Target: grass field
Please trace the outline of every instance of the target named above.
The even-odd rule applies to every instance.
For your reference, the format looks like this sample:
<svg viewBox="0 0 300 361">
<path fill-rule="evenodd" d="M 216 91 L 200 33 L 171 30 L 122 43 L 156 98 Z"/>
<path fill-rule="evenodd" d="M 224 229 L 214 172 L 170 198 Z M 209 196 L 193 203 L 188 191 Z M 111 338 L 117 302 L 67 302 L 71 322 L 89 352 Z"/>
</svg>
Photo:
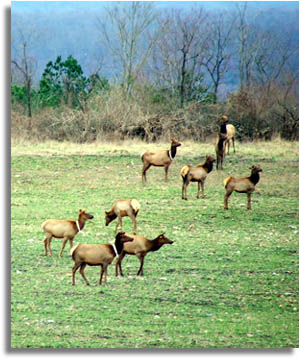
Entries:
<svg viewBox="0 0 300 361">
<path fill-rule="evenodd" d="M 206 182 L 206 199 L 196 199 L 196 184 L 188 186 L 188 202 L 181 199 L 181 182 L 179 171 L 183 165 L 202 163 L 206 154 L 214 154 L 212 144 L 183 142 L 169 171 L 169 184 L 164 183 L 164 172 L 162 168 L 149 168 L 147 186 L 142 186 L 140 153 L 144 150 L 154 148 L 168 148 L 168 144 L 147 144 L 132 142 L 81 145 L 50 142 L 39 144 L 12 142 L 11 159 L 11 348 L 285 348 L 298 347 L 298 144 L 276 140 L 272 142 L 239 143 L 236 152 L 225 159 L 224 170 L 210 173 Z M 91 284 L 88 288 L 77 272 L 75 286 L 71 286 L 71 269 L 73 265 L 68 244 L 62 258 L 58 258 L 62 240 L 52 240 L 53 257 L 44 257 L 41 224 L 47 218 L 76 219 L 79 208 L 85 209 L 95 217 L 75 239 L 75 243 L 104 243 L 114 240 L 115 221 L 106 228 L 104 222 L 104 211 L 109 209 L 116 198 L 136 197 L 142 205 L 138 218 L 138 234 L 153 238 L 163 231 L 174 243 L 148 255 L 145 260 L 144 277 L 135 276 L 139 265 L 137 257 L 125 257 L 123 264 L 124 278 L 114 276 L 114 264 L 108 268 L 108 286 L 98 286 L 100 267 L 87 267 L 85 273 Z M 252 198 L 252 212 L 246 211 L 247 196 L 235 193 L 230 197 L 228 211 L 223 210 L 223 179 L 229 175 L 245 176 L 250 174 L 249 167 L 258 163 L 263 169 L 260 182 Z M 124 230 L 132 232 L 132 222 L 126 217 L 123 222 Z"/>
</svg>

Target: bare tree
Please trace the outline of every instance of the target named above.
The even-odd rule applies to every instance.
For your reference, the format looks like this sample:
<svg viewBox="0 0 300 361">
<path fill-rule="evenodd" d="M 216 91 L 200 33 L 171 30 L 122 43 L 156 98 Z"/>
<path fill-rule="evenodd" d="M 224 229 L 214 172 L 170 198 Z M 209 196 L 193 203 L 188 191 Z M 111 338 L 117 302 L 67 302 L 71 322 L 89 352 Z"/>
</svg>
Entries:
<svg viewBox="0 0 300 361">
<path fill-rule="evenodd" d="M 280 130 L 281 134 L 285 139 L 292 140 L 297 140 L 299 135 L 299 86 L 298 75 L 286 73 L 280 81 L 275 81 L 270 88 L 270 93 L 275 100 L 276 104 L 274 108 L 274 114 L 281 128 Z"/>
<path fill-rule="evenodd" d="M 268 90 L 270 89 L 271 83 L 278 79 L 285 74 L 288 68 L 288 63 L 292 56 L 298 53 L 298 49 L 296 49 L 291 45 L 287 39 L 282 40 L 277 36 L 268 32 L 263 32 L 265 33 L 261 33 L 260 38 L 258 44 L 258 49 L 255 56 L 253 60 L 253 67 L 254 69 L 251 75 L 256 84 L 265 85 Z"/>
<path fill-rule="evenodd" d="M 161 36 L 153 58 L 153 69 L 156 74 L 156 78 L 159 83 L 170 88 L 173 93 L 178 93 L 181 108 L 187 99 L 191 98 L 196 85 L 199 84 L 201 76 L 201 65 L 207 45 L 207 34 L 205 30 L 206 22 L 204 11 L 201 9 L 193 9 L 188 13 L 176 10 L 173 11 L 161 20 L 161 24 L 168 26 L 168 30 Z"/>
<path fill-rule="evenodd" d="M 36 66 L 35 59 L 29 54 L 29 50 L 34 34 L 32 31 L 24 32 L 21 26 L 19 26 L 16 35 L 12 40 L 12 47 L 13 49 L 11 62 L 16 71 L 20 74 L 21 80 L 25 87 L 26 91 L 27 110 L 27 114 L 29 118 L 29 122 L 28 127 L 30 131 L 32 126 L 31 122 L 32 112 L 32 105 L 31 96 L 32 92 L 33 78 Z"/>
<path fill-rule="evenodd" d="M 225 17 L 223 13 L 216 18 L 210 19 L 209 31 L 208 32 L 209 36 L 207 50 L 204 57 L 203 64 L 207 70 L 209 74 L 213 84 L 214 103 L 218 102 L 217 101 L 218 90 L 222 80 L 228 69 L 229 64 L 233 53 L 232 40 L 232 34 L 234 25 L 234 21 L 227 22 Z"/>
<path fill-rule="evenodd" d="M 122 72 L 122 80 L 125 92 L 128 96 L 131 94 L 135 80 L 147 63 L 149 56 L 158 37 L 159 33 L 154 25 L 157 17 L 157 13 L 153 4 L 149 2 L 134 2 L 119 4 L 113 7 L 107 7 L 106 11 L 109 21 L 103 21 L 99 19 L 99 23 L 103 37 L 102 41 L 109 50 L 117 63 L 117 67 L 120 67 Z"/>
</svg>

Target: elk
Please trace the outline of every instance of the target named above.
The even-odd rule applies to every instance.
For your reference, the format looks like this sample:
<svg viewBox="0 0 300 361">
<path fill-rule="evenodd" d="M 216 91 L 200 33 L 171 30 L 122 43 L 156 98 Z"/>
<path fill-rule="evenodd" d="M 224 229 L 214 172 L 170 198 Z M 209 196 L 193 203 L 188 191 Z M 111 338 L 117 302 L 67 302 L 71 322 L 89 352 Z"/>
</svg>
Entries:
<svg viewBox="0 0 300 361">
<path fill-rule="evenodd" d="M 176 155 L 177 149 L 177 147 L 181 146 L 181 143 L 177 140 L 172 138 L 171 141 L 171 146 L 169 150 L 146 151 L 146 152 L 142 154 L 141 158 L 143 162 L 142 177 L 143 184 L 144 183 L 146 183 L 146 172 L 151 166 L 164 167 L 165 171 L 165 182 L 168 182 L 168 171 L 170 166 Z"/>
<path fill-rule="evenodd" d="M 181 174 L 183 182 L 182 189 L 182 199 L 188 200 L 187 199 L 187 188 L 190 182 L 198 182 L 198 187 L 197 198 L 200 198 L 200 185 L 201 187 L 202 197 L 203 199 L 205 197 L 204 192 L 204 184 L 207 176 L 213 169 L 213 164 L 216 160 L 211 156 L 207 155 L 205 163 L 194 166 L 188 165 L 184 166 L 181 170 Z"/>
<path fill-rule="evenodd" d="M 121 266 L 123 258 L 127 255 L 133 255 L 137 256 L 140 261 L 140 266 L 137 275 L 143 276 L 143 271 L 144 259 L 146 255 L 150 252 L 154 252 L 158 250 L 165 244 L 173 244 L 174 242 L 167 238 L 163 233 L 156 237 L 155 239 L 151 240 L 139 235 L 127 235 L 133 238 L 133 242 L 127 243 L 124 246 L 123 250 L 120 255 L 116 263 L 116 276 L 118 276 L 118 270 L 120 271 L 120 275 L 123 276 L 122 268 Z"/>
<path fill-rule="evenodd" d="M 233 148 L 235 153 L 235 143 L 236 131 L 234 125 L 230 124 L 228 124 L 228 117 L 225 115 L 221 116 L 222 122 L 220 129 L 220 133 L 224 134 L 226 135 L 225 148 L 226 151 L 226 145 L 227 147 L 227 154 L 229 154 L 230 146 L 230 142 L 232 142 Z"/>
<path fill-rule="evenodd" d="M 109 264 L 111 264 L 115 257 L 117 257 L 122 252 L 124 244 L 127 242 L 132 242 L 134 239 L 128 236 L 123 232 L 120 232 L 116 235 L 114 244 L 78 244 L 71 249 L 70 253 L 75 263 L 72 269 L 72 285 L 75 285 L 75 274 L 79 267 L 81 267 L 79 271 L 87 286 L 89 283 L 85 276 L 84 271 L 86 265 L 93 266 L 101 266 L 101 272 L 99 281 L 99 285 L 103 284 L 102 283 L 103 273 L 105 286 L 107 283 L 107 268 Z"/>
<path fill-rule="evenodd" d="M 139 202 L 135 199 L 119 199 L 114 202 L 114 203 L 111 210 L 109 211 L 105 211 L 105 223 L 107 227 L 111 222 L 117 218 L 118 218 L 118 221 L 116 225 L 115 232 L 116 233 L 117 233 L 117 229 L 120 224 L 121 232 L 122 230 L 122 217 L 129 216 L 133 222 L 134 226 L 133 229 L 133 233 L 136 234 L 137 226 L 137 222 L 136 218 L 140 208 L 140 206 Z"/>
<path fill-rule="evenodd" d="M 224 198 L 224 209 L 228 211 L 228 200 L 232 193 L 232 192 L 245 193 L 247 194 L 248 202 L 248 207 L 247 205 L 248 210 L 251 210 L 251 196 L 255 189 L 256 184 L 259 182 L 260 178 L 259 172 L 262 172 L 262 169 L 258 166 L 253 166 L 249 169 L 251 169 L 251 176 L 242 178 L 237 178 L 230 176 L 223 181 L 226 191 Z"/>
<path fill-rule="evenodd" d="M 225 134 L 219 133 L 218 136 L 215 146 L 216 156 L 217 161 L 216 168 L 218 169 L 220 163 L 220 168 L 222 171 L 223 167 L 223 161 L 225 157 L 225 143 L 226 139 L 227 139 Z"/>
<path fill-rule="evenodd" d="M 62 257 L 62 253 L 68 240 L 69 240 L 70 244 L 70 250 L 73 246 L 73 240 L 77 233 L 81 231 L 84 227 L 86 221 L 94 218 L 93 216 L 85 211 L 80 209 L 79 212 L 78 220 L 63 220 L 49 219 L 44 222 L 41 227 L 45 233 L 46 237 L 43 242 L 44 242 L 44 248 L 46 257 L 49 251 L 49 255 L 52 256 L 51 245 L 51 241 L 52 237 L 60 239 L 63 238 L 62 246 L 58 257 Z"/>
</svg>

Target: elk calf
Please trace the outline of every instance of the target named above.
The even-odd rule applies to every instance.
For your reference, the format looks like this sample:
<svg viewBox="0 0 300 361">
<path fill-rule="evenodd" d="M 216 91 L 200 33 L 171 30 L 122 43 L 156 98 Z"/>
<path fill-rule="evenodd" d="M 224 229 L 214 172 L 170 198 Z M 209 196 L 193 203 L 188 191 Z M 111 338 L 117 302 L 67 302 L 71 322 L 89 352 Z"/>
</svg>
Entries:
<svg viewBox="0 0 300 361">
<path fill-rule="evenodd" d="M 215 147 L 217 161 L 216 168 L 218 169 L 220 163 L 220 168 L 222 171 L 223 167 L 223 161 L 225 157 L 225 143 L 226 139 L 227 139 L 225 134 L 219 133 Z"/>
<path fill-rule="evenodd" d="M 119 199 L 114 202 L 114 203 L 111 210 L 105 212 L 105 223 L 107 227 L 114 219 L 118 218 L 118 221 L 116 225 L 115 232 L 116 234 L 117 232 L 118 225 L 120 225 L 122 232 L 122 217 L 126 216 L 130 217 L 134 224 L 133 231 L 134 234 L 136 234 L 137 226 L 137 222 L 136 218 L 140 208 L 140 206 L 139 202 L 135 199 Z"/>
<path fill-rule="evenodd" d="M 181 143 L 174 139 L 171 139 L 171 145 L 170 150 L 147 151 L 141 156 L 142 162 L 143 160 L 142 179 L 143 183 L 146 183 L 146 171 L 152 166 L 164 167 L 165 171 L 165 181 L 168 182 L 168 171 L 170 166 L 176 155 L 177 147 L 181 146 Z"/>
<path fill-rule="evenodd" d="M 204 183 L 209 172 L 210 173 L 213 169 L 213 162 L 215 162 L 215 159 L 211 156 L 206 156 L 206 160 L 205 163 L 194 166 L 188 165 L 184 166 L 181 170 L 181 174 L 183 182 L 182 189 L 182 199 L 188 200 L 187 199 L 187 186 L 188 186 L 190 182 L 198 182 L 198 189 L 197 198 L 201 197 L 200 196 L 200 185 L 201 187 L 202 197 L 204 197 Z"/>
<path fill-rule="evenodd" d="M 69 239 L 70 245 L 70 250 L 73 246 L 73 240 L 77 233 L 83 229 L 87 220 L 95 218 L 93 216 L 83 210 L 79 210 L 79 215 L 77 221 L 71 220 L 63 220 L 49 219 L 44 222 L 41 226 L 46 235 L 44 242 L 44 248 L 46 257 L 49 251 L 49 255 L 52 256 L 51 245 L 51 241 L 52 237 L 57 238 L 63 238 L 62 246 L 59 255 L 61 257 L 66 244 Z"/>
<path fill-rule="evenodd" d="M 128 236 L 123 232 L 119 232 L 116 236 L 114 245 L 110 244 L 78 244 L 71 249 L 71 255 L 75 263 L 72 269 L 72 285 L 75 285 L 75 274 L 80 266 L 80 273 L 86 284 L 89 285 L 87 278 L 85 277 L 84 270 L 86 265 L 93 266 L 101 266 L 101 272 L 99 281 L 99 285 L 103 284 L 102 283 L 103 273 L 105 277 L 104 280 L 105 286 L 107 283 L 107 269 L 108 265 L 112 263 L 113 259 L 119 255 L 122 252 L 124 243 L 127 242 L 132 242 L 134 239 Z"/>
<path fill-rule="evenodd" d="M 123 275 L 121 265 L 123 258 L 127 255 L 136 255 L 140 261 L 140 266 L 137 275 L 143 276 L 143 272 L 144 258 L 149 252 L 153 252 L 158 250 L 165 244 L 172 244 L 173 242 L 162 234 L 161 234 L 155 238 L 156 239 L 151 240 L 139 235 L 128 235 L 133 238 L 133 242 L 127 243 L 124 246 L 123 250 L 120 255 L 116 263 L 116 276 L 118 276 L 118 268 L 122 277 Z"/>
<path fill-rule="evenodd" d="M 228 200 L 231 195 L 233 191 L 240 193 L 247 193 L 248 201 L 248 210 L 251 210 L 251 194 L 255 191 L 255 187 L 257 183 L 258 183 L 260 179 L 259 172 L 262 172 L 262 169 L 258 166 L 253 166 L 249 169 L 251 169 L 251 175 L 248 177 L 240 178 L 228 177 L 223 181 L 226 191 L 224 198 L 224 209 L 228 211 Z"/>
</svg>

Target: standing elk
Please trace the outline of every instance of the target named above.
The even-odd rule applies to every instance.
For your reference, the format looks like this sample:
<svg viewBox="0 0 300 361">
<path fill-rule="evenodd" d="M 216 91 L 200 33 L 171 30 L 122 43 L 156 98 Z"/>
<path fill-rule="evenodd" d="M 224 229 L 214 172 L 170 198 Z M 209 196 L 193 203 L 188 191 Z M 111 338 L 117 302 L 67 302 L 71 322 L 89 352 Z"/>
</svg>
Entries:
<svg viewBox="0 0 300 361">
<path fill-rule="evenodd" d="M 46 257 L 49 251 L 49 255 L 52 256 L 51 245 L 51 241 L 52 237 L 60 239 L 63 238 L 62 246 L 58 257 L 62 257 L 62 253 L 68 240 L 69 240 L 70 244 L 70 250 L 73 246 L 73 240 L 77 233 L 81 231 L 84 227 L 86 221 L 95 218 L 85 211 L 80 209 L 78 219 L 77 221 L 73 220 L 63 220 L 49 219 L 44 222 L 41 226 L 46 235 L 44 242 L 44 248 Z"/>
<path fill-rule="evenodd" d="M 224 134 L 226 135 L 225 148 L 225 152 L 226 150 L 226 145 L 227 147 L 227 154 L 229 154 L 230 148 L 230 142 L 232 142 L 233 148 L 235 153 L 235 145 L 236 131 L 234 125 L 230 124 L 228 124 L 229 118 L 225 115 L 224 114 L 221 118 L 222 121 L 220 129 L 220 133 Z"/>
<path fill-rule="evenodd" d="M 251 176 L 242 178 L 237 178 L 230 176 L 223 181 L 226 191 L 224 198 L 224 209 L 228 211 L 228 200 L 232 193 L 232 192 L 245 193 L 247 194 L 248 202 L 248 207 L 247 205 L 248 210 L 251 210 L 251 196 L 255 189 L 256 184 L 259 182 L 260 178 L 259 172 L 262 172 L 262 169 L 258 166 L 253 166 L 249 169 L 251 169 Z"/>
<path fill-rule="evenodd" d="M 213 169 L 213 164 L 216 160 L 211 156 L 206 156 L 206 160 L 205 163 L 194 166 L 188 165 L 184 166 L 181 170 L 181 174 L 183 182 L 182 189 L 182 199 L 188 200 L 187 199 L 187 188 L 190 182 L 198 182 L 198 189 L 197 198 L 200 198 L 200 185 L 201 187 L 202 196 L 204 199 L 204 184 L 207 176 Z"/>
<path fill-rule="evenodd" d="M 168 171 L 170 166 L 176 155 L 177 147 L 181 146 L 181 143 L 175 139 L 171 138 L 171 146 L 169 150 L 146 151 L 146 152 L 142 154 L 141 158 L 143 162 L 142 177 L 143 184 L 144 183 L 146 183 L 146 172 L 151 166 L 164 167 L 165 171 L 165 181 L 168 182 Z"/>
<path fill-rule="evenodd" d="M 121 266 L 123 258 L 127 255 L 133 255 L 137 256 L 140 261 L 140 266 L 137 275 L 143 276 L 143 271 L 144 259 L 146 255 L 150 252 L 154 252 L 160 249 L 163 245 L 168 244 L 172 244 L 174 243 L 163 234 L 161 234 L 152 240 L 148 239 L 145 237 L 138 235 L 128 235 L 128 236 L 133 238 L 133 242 L 128 243 L 124 244 L 124 247 L 116 263 L 116 276 L 118 276 L 118 270 L 120 271 L 120 275 L 123 276 L 122 268 Z"/>
<path fill-rule="evenodd" d="M 133 241 L 133 238 L 128 236 L 123 232 L 119 232 L 115 238 L 115 244 L 78 244 L 73 247 L 70 252 L 73 259 L 75 263 L 72 269 L 72 285 L 75 285 L 75 273 L 80 266 L 80 273 L 86 284 L 89 285 L 88 281 L 84 274 L 84 270 L 86 265 L 93 266 L 101 266 L 101 272 L 99 281 L 99 285 L 103 284 L 102 283 L 103 273 L 105 285 L 107 284 L 107 268 L 109 264 L 111 264 L 115 257 L 122 253 L 124 243 Z"/>
<path fill-rule="evenodd" d="M 226 135 L 221 133 L 219 133 L 218 136 L 215 146 L 216 156 L 217 161 L 216 168 L 219 169 L 219 164 L 221 171 L 223 168 L 223 161 L 225 157 L 225 147 Z"/>
</svg>

